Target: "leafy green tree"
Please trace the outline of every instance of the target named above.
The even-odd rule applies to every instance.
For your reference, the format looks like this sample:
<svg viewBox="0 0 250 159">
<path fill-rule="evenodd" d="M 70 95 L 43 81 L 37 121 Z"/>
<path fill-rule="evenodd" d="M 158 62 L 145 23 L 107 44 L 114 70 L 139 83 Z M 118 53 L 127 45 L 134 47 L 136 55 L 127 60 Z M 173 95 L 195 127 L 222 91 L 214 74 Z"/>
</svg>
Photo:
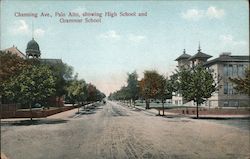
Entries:
<svg viewBox="0 0 250 159">
<path fill-rule="evenodd" d="M 111 96 L 109 98 L 113 100 L 120 100 L 124 102 L 127 100 L 131 99 L 130 98 L 128 87 L 123 86 L 122 88 L 121 86 L 121 89 L 109 95 Z"/>
<path fill-rule="evenodd" d="M 158 94 L 157 97 L 157 98 L 161 100 L 162 104 L 163 115 L 162 113 L 163 117 L 164 116 L 165 108 L 164 109 L 164 104 L 166 101 L 166 99 L 171 99 L 172 97 L 173 88 L 172 81 L 167 79 L 168 78 L 164 78 L 164 76 L 160 75 L 159 78 L 160 87 L 158 88 L 160 89 Z M 159 114 L 160 116 L 160 111 Z"/>
<path fill-rule="evenodd" d="M 59 97 L 61 97 L 67 94 L 67 88 L 70 82 L 73 78 L 72 76 L 73 74 L 73 68 L 64 63 L 55 63 L 57 64 L 51 63 L 47 63 L 48 67 L 49 66 L 53 73 L 53 75 L 55 78 L 56 83 L 55 86 L 56 90 L 54 96 Z M 56 104 L 59 105 L 59 103 Z"/>
<path fill-rule="evenodd" d="M 100 91 L 92 84 L 87 84 L 83 79 L 79 80 L 78 79 L 78 75 L 76 74 L 73 79 L 70 80 L 68 85 L 67 90 L 66 100 L 73 104 L 78 103 L 78 111 L 79 113 L 80 103 L 82 107 L 84 104 L 84 102 L 89 101 L 87 102 L 101 101 L 104 97 L 105 99 L 105 94 Z"/>
<path fill-rule="evenodd" d="M 82 103 L 83 106 L 83 102 L 85 102 L 87 98 L 87 85 L 85 81 L 83 80 L 78 80 L 76 75 L 76 77 L 70 82 L 70 83 L 67 89 L 67 91 L 68 93 L 66 98 L 72 103 L 73 103 L 73 105 L 76 103 Z M 78 106 L 78 113 L 79 111 L 79 104 Z"/>
<path fill-rule="evenodd" d="M 139 95 L 139 87 L 138 76 L 136 72 L 135 72 L 128 74 L 127 83 L 128 94 L 129 98 L 133 101 L 133 105 L 135 106 L 135 100 L 138 99 Z"/>
<path fill-rule="evenodd" d="M 96 101 L 100 101 L 104 98 L 106 97 L 104 93 L 103 93 L 99 90 L 94 85 L 90 83 L 89 85 L 88 83 L 87 90 L 88 94 L 87 101 L 92 102 Z"/>
<path fill-rule="evenodd" d="M 86 101 L 88 93 L 87 92 L 87 85 L 85 81 L 83 80 L 78 80 L 75 78 L 76 79 L 72 80 L 68 88 L 67 87 L 68 92 L 67 97 L 73 104 L 74 105 L 77 101 L 77 103 L 81 103 L 82 106 L 85 101 Z M 78 106 L 78 114 L 79 112 L 79 104 Z"/>
<path fill-rule="evenodd" d="M 144 75 L 143 79 L 140 82 L 140 91 L 143 98 L 145 99 L 146 103 L 146 109 L 149 109 L 150 107 L 150 99 L 153 99 L 158 97 L 161 92 L 163 88 L 162 83 L 163 85 L 162 79 L 162 75 L 155 71 L 146 71 L 145 70 Z"/>
<path fill-rule="evenodd" d="M 247 70 L 246 68 L 245 75 L 244 77 L 233 78 L 229 78 L 230 80 L 231 81 L 237 85 L 233 88 L 236 90 L 241 93 L 248 94 L 246 95 L 250 96 L 250 68 L 248 68 Z"/>
<path fill-rule="evenodd" d="M 2 100 L 0 102 L 7 102 L 8 99 L 5 98 L 3 94 L 3 87 L 4 82 L 10 78 L 11 77 L 18 74 L 22 71 L 22 69 L 28 66 L 29 64 L 29 63 L 20 57 L 16 55 L 12 54 L 9 52 L 4 52 L 0 51 L 0 66 L 1 64 L 0 71 L 0 96 L 2 96 L 3 95 Z"/>
<path fill-rule="evenodd" d="M 29 103 L 31 114 L 31 121 L 32 119 L 32 109 L 31 105 L 37 102 L 41 102 L 46 99 L 50 96 L 54 94 L 55 90 L 55 79 L 53 76 L 52 72 L 47 66 L 41 65 L 33 65 L 35 66 L 30 66 L 23 69 L 20 74 L 10 77 L 4 84 L 4 95 L 8 97 L 10 99 L 15 102 L 22 103 Z"/>
<path fill-rule="evenodd" d="M 120 100 L 124 100 L 122 101 L 129 103 L 126 101 L 130 100 L 129 88 L 125 86 L 123 86 L 118 93 L 119 95 Z"/>
<path fill-rule="evenodd" d="M 88 94 L 87 99 L 87 101 L 92 102 L 96 100 L 95 98 L 97 89 L 96 88 L 93 84 L 89 83 L 87 87 Z"/>
<path fill-rule="evenodd" d="M 180 85 L 179 86 L 180 91 L 184 99 L 188 101 L 192 101 L 196 102 L 197 110 L 197 118 L 199 118 L 198 107 L 200 104 L 204 103 L 204 102 L 207 98 L 211 97 L 213 92 L 215 92 L 217 88 L 217 84 L 214 80 L 212 74 L 205 68 L 199 65 L 191 69 L 181 69 L 178 73 Z"/>
<path fill-rule="evenodd" d="M 168 89 L 169 89 L 173 92 L 177 92 L 179 89 L 180 85 L 178 84 L 180 84 L 178 78 L 179 80 L 179 77 L 177 73 L 173 73 L 167 81 Z"/>
</svg>

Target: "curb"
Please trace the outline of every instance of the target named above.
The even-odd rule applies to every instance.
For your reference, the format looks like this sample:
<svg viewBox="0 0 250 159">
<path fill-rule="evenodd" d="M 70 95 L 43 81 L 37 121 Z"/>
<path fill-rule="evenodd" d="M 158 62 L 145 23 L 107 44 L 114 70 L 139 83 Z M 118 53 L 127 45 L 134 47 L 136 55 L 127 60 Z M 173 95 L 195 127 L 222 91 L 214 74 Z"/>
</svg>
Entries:
<svg viewBox="0 0 250 159">
<path fill-rule="evenodd" d="M 199 119 L 210 119 L 221 120 L 225 120 L 229 119 L 227 120 L 232 119 L 233 121 L 233 119 L 237 120 L 235 119 L 250 119 L 250 116 L 199 116 Z M 185 116 L 193 119 L 196 119 L 196 116 Z"/>
</svg>

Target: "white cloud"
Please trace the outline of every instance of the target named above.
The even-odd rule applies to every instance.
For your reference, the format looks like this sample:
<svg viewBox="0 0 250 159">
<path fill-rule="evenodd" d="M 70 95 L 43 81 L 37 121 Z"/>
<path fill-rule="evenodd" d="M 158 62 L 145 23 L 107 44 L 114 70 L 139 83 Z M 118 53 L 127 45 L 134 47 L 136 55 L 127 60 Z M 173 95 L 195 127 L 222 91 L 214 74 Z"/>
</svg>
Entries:
<svg viewBox="0 0 250 159">
<path fill-rule="evenodd" d="M 222 18 L 225 14 L 224 10 L 222 9 L 218 9 L 215 7 L 212 6 L 208 8 L 206 14 L 208 17 L 212 19 L 212 18 L 216 18 L 217 19 Z"/>
<path fill-rule="evenodd" d="M 225 15 L 225 11 L 223 9 L 219 9 L 213 6 L 208 7 L 206 10 L 191 9 L 189 9 L 185 12 L 182 12 L 181 14 L 182 18 L 186 19 L 187 20 L 197 21 L 203 18 L 215 19 L 219 19 L 223 17 Z"/>
<path fill-rule="evenodd" d="M 236 41 L 232 35 L 228 34 L 226 35 L 220 35 L 220 36 L 219 38 L 224 46 L 233 47 L 243 46 L 247 45 L 247 42 L 245 41 Z"/>
<path fill-rule="evenodd" d="M 141 35 L 139 35 L 129 34 L 128 39 L 133 42 L 140 42 L 146 39 L 146 37 Z"/>
<path fill-rule="evenodd" d="M 221 39 L 223 43 L 227 43 L 233 41 L 233 36 L 229 34 L 227 35 L 220 35 L 219 39 L 220 37 L 220 41 Z"/>
<path fill-rule="evenodd" d="M 198 20 L 204 16 L 204 11 L 202 10 L 192 9 L 187 10 L 185 13 L 182 13 L 182 18 L 189 20 L 194 20 L 194 21 Z"/>
<path fill-rule="evenodd" d="M 43 36 L 45 32 L 46 31 L 40 28 L 34 30 L 34 35 L 36 38 L 43 37 Z"/>
<path fill-rule="evenodd" d="M 29 28 L 25 20 L 17 20 L 19 21 L 15 21 L 14 24 L 13 28 L 11 28 L 11 32 L 14 34 L 24 34 L 29 32 Z"/>
<path fill-rule="evenodd" d="M 10 32 L 15 35 L 19 34 L 23 34 L 32 35 L 32 31 L 31 28 L 30 28 L 25 20 L 17 20 L 16 22 L 15 20 L 13 27 L 10 28 Z M 37 38 L 43 37 L 45 33 L 45 30 L 41 29 L 42 28 L 38 28 L 34 30 L 34 37 Z"/>
<path fill-rule="evenodd" d="M 103 39 L 107 39 L 120 40 L 121 38 L 121 37 L 116 31 L 112 30 L 110 31 L 109 31 L 100 35 L 99 34 L 99 38 Z"/>
</svg>

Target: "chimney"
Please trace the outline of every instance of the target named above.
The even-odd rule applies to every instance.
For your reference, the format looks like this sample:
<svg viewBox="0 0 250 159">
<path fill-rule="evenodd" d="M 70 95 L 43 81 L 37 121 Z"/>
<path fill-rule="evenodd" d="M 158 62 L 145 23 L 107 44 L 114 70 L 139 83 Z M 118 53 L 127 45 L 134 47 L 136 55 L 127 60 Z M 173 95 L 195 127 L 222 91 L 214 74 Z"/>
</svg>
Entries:
<svg viewBox="0 0 250 159">
<path fill-rule="evenodd" d="M 231 52 L 224 52 L 220 54 L 220 57 L 226 57 L 224 56 L 228 57 L 226 56 L 231 56 Z"/>
</svg>

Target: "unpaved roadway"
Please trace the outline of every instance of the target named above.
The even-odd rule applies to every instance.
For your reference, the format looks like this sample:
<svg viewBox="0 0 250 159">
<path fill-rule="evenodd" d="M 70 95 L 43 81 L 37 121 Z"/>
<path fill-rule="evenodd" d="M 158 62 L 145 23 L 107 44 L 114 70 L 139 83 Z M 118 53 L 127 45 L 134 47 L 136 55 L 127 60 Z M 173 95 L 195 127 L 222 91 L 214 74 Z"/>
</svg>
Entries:
<svg viewBox="0 0 250 159">
<path fill-rule="evenodd" d="M 204 158 L 214 159 L 233 158 L 231 159 L 240 158 L 246 159 L 250 158 L 250 142 L 249 131 L 229 126 L 201 120 L 196 120 L 184 118 L 165 118 L 153 115 L 146 112 L 131 109 L 113 102 L 107 102 L 107 104 L 88 111 L 81 111 L 82 114 L 75 115 L 67 113 L 56 116 L 50 118 L 38 120 L 31 124 L 29 122 L 13 123 L 2 123 L 1 136 L 2 152 L 10 159 L 97 159 L 101 158 L 112 159 L 154 158 L 158 159 L 191 159 L 195 158 L 199 159 Z"/>
</svg>

